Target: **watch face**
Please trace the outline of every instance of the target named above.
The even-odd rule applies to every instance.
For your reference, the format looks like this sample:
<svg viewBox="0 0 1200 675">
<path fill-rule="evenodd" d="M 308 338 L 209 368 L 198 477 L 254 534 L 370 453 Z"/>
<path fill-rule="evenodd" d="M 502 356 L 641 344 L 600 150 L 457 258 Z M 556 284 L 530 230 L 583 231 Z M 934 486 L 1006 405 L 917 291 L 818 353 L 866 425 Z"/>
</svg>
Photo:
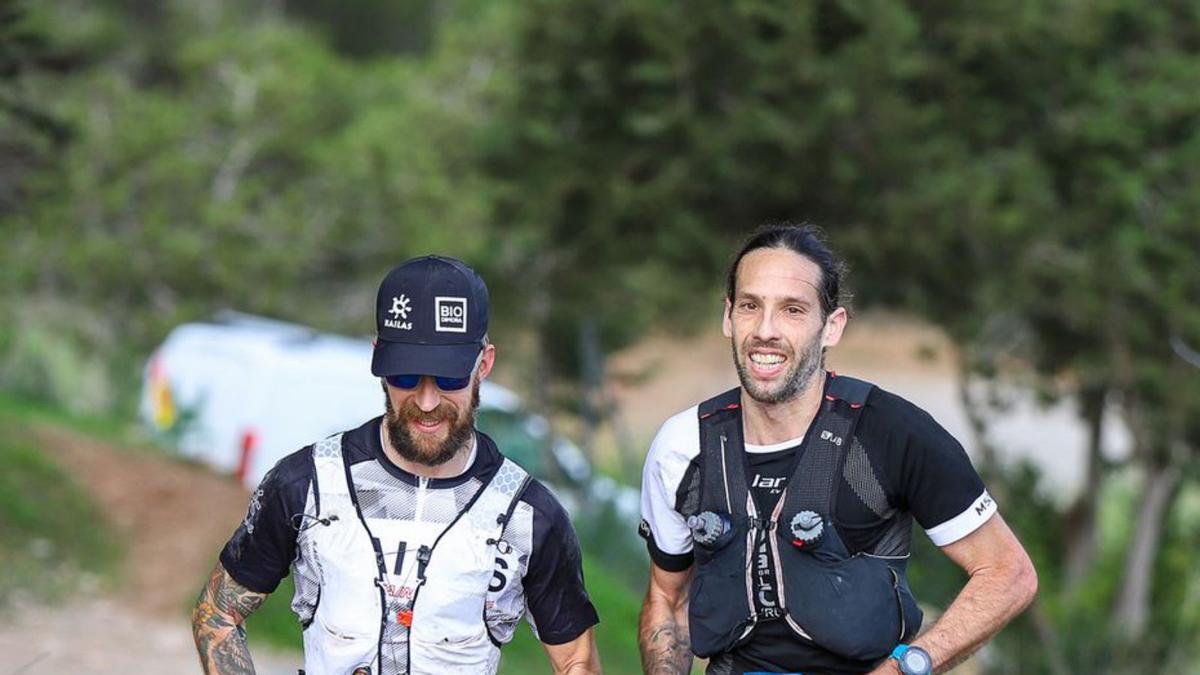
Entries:
<svg viewBox="0 0 1200 675">
<path fill-rule="evenodd" d="M 908 649 L 902 658 L 905 672 L 914 675 L 929 673 L 931 664 L 929 658 L 924 652 L 913 649 Z"/>
</svg>

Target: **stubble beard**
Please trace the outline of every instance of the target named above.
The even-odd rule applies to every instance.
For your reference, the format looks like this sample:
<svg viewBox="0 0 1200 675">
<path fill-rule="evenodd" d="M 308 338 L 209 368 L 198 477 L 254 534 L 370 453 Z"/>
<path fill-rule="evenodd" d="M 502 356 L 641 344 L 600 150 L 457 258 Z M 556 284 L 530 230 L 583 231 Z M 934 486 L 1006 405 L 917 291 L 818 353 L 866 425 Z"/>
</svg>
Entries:
<svg viewBox="0 0 1200 675">
<path fill-rule="evenodd" d="M 431 467 L 441 466 L 451 460 L 468 445 L 474 430 L 475 412 L 478 407 L 480 383 L 477 379 L 472 385 L 471 403 L 465 412 L 460 412 L 459 407 L 444 401 L 431 412 L 422 412 L 412 399 L 407 400 L 398 412 L 393 408 L 390 397 L 385 393 L 385 414 L 384 425 L 391 445 L 401 457 L 408 461 Z M 408 424 L 417 421 L 448 421 L 449 429 L 446 438 L 439 442 L 421 441 L 410 432 Z"/>
<path fill-rule="evenodd" d="M 764 347 L 789 351 L 783 342 L 765 342 L 752 339 L 747 341 L 745 353 L 739 351 L 736 341 L 731 340 L 734 363 L 743 389 L 752 399 L 762 404 L 773 405 L 790 401 L 807 387 L 817 372 L 824 369 L 824 350 L 821 344 L 821 334 L 819 333 L 805 346 L 797 359 L 794 354 L 788 353 L 792 364 L 782 378 L 782 382 L 773 388 L 755 380 L 746 363 L 750 349 L 757 347 Z"/>
</svg>

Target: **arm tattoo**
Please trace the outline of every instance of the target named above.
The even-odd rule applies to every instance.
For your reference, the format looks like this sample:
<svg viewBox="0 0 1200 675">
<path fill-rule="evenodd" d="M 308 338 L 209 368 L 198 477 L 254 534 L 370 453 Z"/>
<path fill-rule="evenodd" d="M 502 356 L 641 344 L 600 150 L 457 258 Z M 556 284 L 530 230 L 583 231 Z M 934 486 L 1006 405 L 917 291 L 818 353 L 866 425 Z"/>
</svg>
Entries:
<svg viewBox="0 0 1200 675">
<path fill-rule="evenodd" d="M 643 670 L 648 675 L 685 675 L 691 671 L 692 657 L 689 637 L 686 630 L 680 627 L 672 618 L 656 626 L 645 626 L 639 638 Z"/>
<path fill-rule="evenodd" d="M 246 641 L 242 625 L 246 617 L 259 608 L 267 596 L 250 590 L 240 585 L 218 564 L 214 569 L 209 581 L 200 594 L 192 614 L 193 634 L 204 672 L 210 675 L 251 675 L 255 672 Z"/>
</svg>

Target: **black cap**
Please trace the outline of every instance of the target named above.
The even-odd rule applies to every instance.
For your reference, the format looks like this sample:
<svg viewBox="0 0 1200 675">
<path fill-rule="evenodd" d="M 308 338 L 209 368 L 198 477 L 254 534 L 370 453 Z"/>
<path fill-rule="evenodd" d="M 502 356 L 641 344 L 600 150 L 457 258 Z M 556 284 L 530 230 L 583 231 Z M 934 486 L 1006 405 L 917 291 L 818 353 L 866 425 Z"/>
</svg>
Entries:
<svg viewBox="0 0 1200 675">
<path fill-rule="evenodd" d="M 473 270 L 457 259 L 438 256 L 427 256 L 407 261 L 389 272 L 380 285 L 376 305 L 377 335 L 372 362 L 372 373 L 377 376 L 415 374 L 457 378 L 468 376 L 472 371 L 488 330 L 488 292 L 485 283 Z"/>
</svg>

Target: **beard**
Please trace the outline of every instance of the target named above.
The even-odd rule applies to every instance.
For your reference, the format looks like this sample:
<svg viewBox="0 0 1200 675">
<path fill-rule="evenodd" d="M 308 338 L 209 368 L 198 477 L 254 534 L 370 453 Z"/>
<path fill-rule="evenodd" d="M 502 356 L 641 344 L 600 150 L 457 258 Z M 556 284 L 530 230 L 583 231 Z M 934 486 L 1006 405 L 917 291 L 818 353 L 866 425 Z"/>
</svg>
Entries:
<svg viewBox="0 0 1200 675">
<path fill-rule="evenodd" d="M 824 368 L 824 350 L 821 344 L 821 331 L 812 340 L 803 346 L 799 355 L 793 354 L 783 341 L 770 342 L 753 339 L 747 341 L 745 352 L 739 352 L 736 341 L 731 340 L 734 362 L 743 390 L 757 402 L 770 405 L 782 403 L 793 399 L 807 386 L 818 371 Z M 756 347 L 772 348 L 786 352 L 790 365 L 776 383 L 762 383 L 754 379 L 747 364 L 749 350 Z"/>
<path fill-rule="evenodd" d="M 440 466 L 454 458 L 467 444 L 473 434 L 476 410 L 479 404 L 480 383 L 477 379 L 472 385 L 471 403 L 465 411 L 455 405 L 444 400 L 437 408 L 428 412 L 421 411 L 412 398 L 405 401 L 398 411 L 394 409 L 385 388 L 385 414 L 384 425 L 392 446 L 400 456 L 409 461 L 432 467 Z M 418 422 L 448 422 L 448 433 L 442 441 L 418 438 L 409 431 L 409 423 Z"/>
</svg>

